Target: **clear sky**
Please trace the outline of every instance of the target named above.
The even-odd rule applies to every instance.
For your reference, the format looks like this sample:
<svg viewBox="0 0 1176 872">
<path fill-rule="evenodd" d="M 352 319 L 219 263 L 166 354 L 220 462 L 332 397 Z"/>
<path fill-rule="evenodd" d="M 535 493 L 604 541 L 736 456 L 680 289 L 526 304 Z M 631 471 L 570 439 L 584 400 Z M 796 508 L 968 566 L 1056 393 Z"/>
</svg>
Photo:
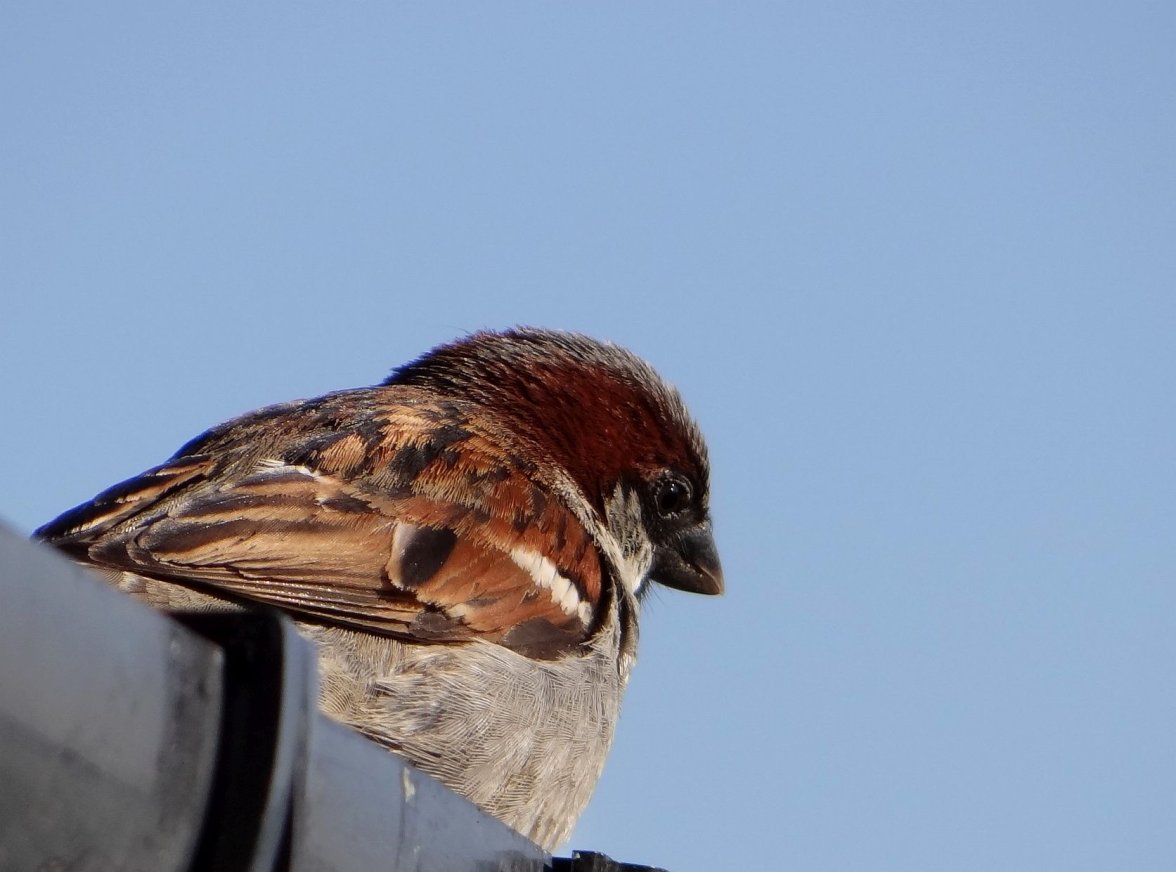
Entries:
<svg viewBox="0 0 1176 872">
<path fill-rule="evenodd" d="M 8 3 L 0 27 L 0 203 L 1 515 L 23 531 L 164 458 L 205 427 L 262 404 L 378 381 L 395 365 L 468 330 L 525 323 L 577 329 L 630 345 L 679 385 L 710 439 L 714 508 L 730 594 L 719 601 L 664 592 L 645 611 L 641 656 L 607 773 L 571 844 L 674 870 L 1173 870 L 1176 862 L 1176 8 L 1171 2 L 983 3 L 391 3 Z"/>
</svg>

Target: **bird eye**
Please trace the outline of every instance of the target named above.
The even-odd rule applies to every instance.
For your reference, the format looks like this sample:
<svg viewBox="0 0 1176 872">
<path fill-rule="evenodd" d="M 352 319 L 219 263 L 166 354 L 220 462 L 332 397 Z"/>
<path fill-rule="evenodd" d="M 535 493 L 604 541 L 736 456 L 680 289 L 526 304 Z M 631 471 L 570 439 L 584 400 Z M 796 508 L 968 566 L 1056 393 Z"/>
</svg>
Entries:
<svg viewBox="0 0 1176 872">
<path fill-rule="evenodd" d="M 692 494 L 689 482 L 677 477 L 670 477 L 660 481 L 656 487 L 655 494 L 655 506 L 659 515 L 663 517 L 671 517 L 680 513 L 690 506 Z"/>
</svg>

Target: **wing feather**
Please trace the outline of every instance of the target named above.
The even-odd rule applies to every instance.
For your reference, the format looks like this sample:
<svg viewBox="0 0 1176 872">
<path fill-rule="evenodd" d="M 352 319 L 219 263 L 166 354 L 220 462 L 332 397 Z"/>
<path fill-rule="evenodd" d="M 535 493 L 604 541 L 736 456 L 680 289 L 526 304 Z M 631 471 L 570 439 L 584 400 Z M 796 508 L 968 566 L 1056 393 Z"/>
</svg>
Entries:
<svg viewBox="0 0 1176 872">
<path fill-rule="evenodd" d="M 540 480 L 503 434 L 480 427 L 455 404 L 395 401 L 405 387 L 345 393 L 259 412 L 206 434 L 171 461 L 111 489 L 41 529 L 36 534 L 85 561 L 162 580 L 214 589 L 235 597 L 267 603 L 307 617 L 421 641 L 457 642 L 478 636 L 536 656 L 556 657 L 586 640 L 593 631 L 603 569 L 589 534 L 554 486 Z M 377 403 L 376 390 L 395 396 Z M 284 439 L 263 438 L 277 429 Z"/>
</svg>

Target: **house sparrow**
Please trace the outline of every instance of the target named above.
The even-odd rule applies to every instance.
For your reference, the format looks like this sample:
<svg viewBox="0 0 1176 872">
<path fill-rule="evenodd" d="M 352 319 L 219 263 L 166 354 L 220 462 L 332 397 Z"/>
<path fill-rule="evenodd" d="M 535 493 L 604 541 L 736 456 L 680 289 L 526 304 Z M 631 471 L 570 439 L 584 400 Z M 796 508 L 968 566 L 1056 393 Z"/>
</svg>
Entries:
<svg viewBox="0 0 1176 872">
<path fill-rule="evenodd" d="M 708 465 L 704 440 L 675 390 L 630 351 L 576 334 L 533 329 L 478 333 L 437 349 L 395 371 L 383 384 L 260 409 L 212 429 L 183 446 L 173 458 L 67 512 L 33 534 L 103 573 L 120 588 L 159 608 L 197 609 L 255 602 L 284 608 L 319 649 L 322 710 L 409 760 L 549 851 L 569 836 L 601 773 L 637 648 L 638 603 L 650 582 L 697 593 L 718 594 L 724 586 L 708 513 Z"/>
</svg>

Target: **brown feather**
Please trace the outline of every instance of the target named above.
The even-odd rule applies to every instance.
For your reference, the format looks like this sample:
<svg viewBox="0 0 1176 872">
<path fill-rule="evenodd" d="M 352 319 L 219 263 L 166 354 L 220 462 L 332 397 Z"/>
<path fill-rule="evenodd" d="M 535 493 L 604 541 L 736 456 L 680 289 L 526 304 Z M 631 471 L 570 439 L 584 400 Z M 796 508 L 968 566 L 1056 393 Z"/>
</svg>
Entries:
<svg viewBox="0 0 1176 872">
<path fill-rule="evenodd" d="M 44 539 L 102 566 L 183 584 L 196 584 L 344 625 L 422 641 L 461 641 L 474 635 L 506 645 L 518 625 L 550 626 L 552 643 L 536 653 L 534 631 L 515 635 L 533 656 L 559 656 L 589 638 L 600 596 L 602 567 L 588 532 L 556 492 L 528 475 L 529 466 L 502 446 L 510 436 L 453 414 L 462 407 L 451 402 L 442 411 L 417 389 L 383 386 L 260 411 L 209 433 L 188 447 L 202 453 L 181 456 L 111 490 L 38 532 Z M 395 542 L 421 529 L 450 532 L 454 543 L 425 576 L 406 584 Z M 539 556 L 564 580 L 543 587 L 543 566 L 519 565 Z M 345 430 L 325 426 L 345 422 Z"/>
</svg>

